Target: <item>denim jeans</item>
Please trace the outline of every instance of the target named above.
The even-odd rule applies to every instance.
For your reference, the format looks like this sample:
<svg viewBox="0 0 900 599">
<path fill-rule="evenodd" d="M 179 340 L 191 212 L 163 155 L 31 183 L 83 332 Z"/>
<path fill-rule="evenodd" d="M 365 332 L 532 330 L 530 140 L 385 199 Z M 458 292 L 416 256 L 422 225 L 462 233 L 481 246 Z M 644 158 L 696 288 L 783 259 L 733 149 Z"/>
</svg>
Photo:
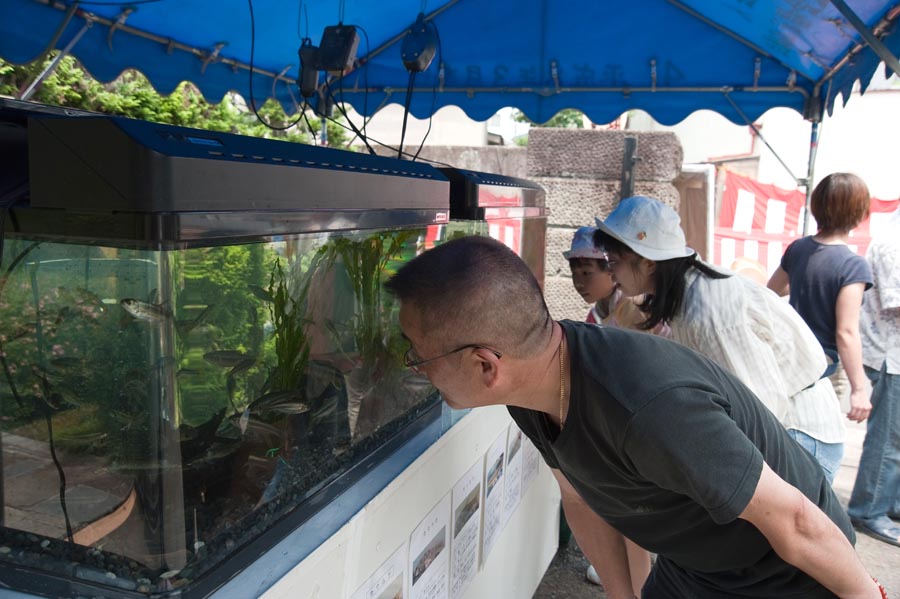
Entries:
<svg viewBox="0 0 900 599">
<path fill-rule="evenodd" d="M 888 514 L 900 514 L 900 375 L 888 374 L 883 363 L 880 371 L 865 367 L 866 372 L 873 384 L 871 399 L 873 407 L 868 419 L 867 429 L 857 475 L 849 503 L 848 512 L 851 518 L 862 520 L 874 520 L 882 518 Z"/>
<path fill-rule="evenodd" d="M 833 484 L 834 479 L 840 466 L 844 451 L 844 447 L 843 443 L 825 443 L 816 439 L 801 431 L 794 429 L 788 429 L 788 433 L 795 441 L 815 458 L 822 468 L 829 484 Z"/>
</svg>

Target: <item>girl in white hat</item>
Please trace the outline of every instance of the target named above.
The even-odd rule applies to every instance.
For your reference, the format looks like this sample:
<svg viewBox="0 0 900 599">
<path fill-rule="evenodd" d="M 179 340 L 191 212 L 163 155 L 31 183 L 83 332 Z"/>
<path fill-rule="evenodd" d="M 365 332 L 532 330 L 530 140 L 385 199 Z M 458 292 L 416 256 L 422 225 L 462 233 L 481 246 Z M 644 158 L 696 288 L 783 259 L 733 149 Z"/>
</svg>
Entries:
<svg viewBox="0 0 900 599">
<path fill-rule="evenodd" d="M 671 329 L 670 338 L 700 352 L 738 376 L 778 418 L 795 440 L 816 457 L 831 483 L 842 458 L 845 430 L 839 403 L 829 379 L 821 377 L 828 367 L 826 357 L 816 338 L 801 317 L 772 291 L 745 278 L 720 271 L 698 259 L 694 251 L 686 246 L 678 214 L 660 201 L 644 196 L 624 199 L 604 221 L 599 221 L 594 243 L 606 251 L 609 266 L 618 285 L 626 295 L 647 294 L 640 307 L 649 316 L 643 326 L 649 328 L 666 321 Z"/>
</svg>

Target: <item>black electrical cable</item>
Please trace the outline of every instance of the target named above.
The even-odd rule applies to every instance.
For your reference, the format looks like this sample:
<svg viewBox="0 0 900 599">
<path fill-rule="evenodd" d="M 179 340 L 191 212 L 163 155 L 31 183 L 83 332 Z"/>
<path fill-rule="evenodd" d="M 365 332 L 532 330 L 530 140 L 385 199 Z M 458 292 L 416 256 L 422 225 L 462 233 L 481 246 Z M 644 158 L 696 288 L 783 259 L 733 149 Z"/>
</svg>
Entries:
<svg viewBox="0 0 900 599">
<path fill-rule="evenodd" d="M 301 0 L 300 5 L 298 10 L 297 31 L 297 35 L 299 39 L 309 38 L 309 21 L 308 14 L 305 3 Z M 301 23 L 301 19 L 302 15 L 306 17 L 306 35 L 302 36 L 300 32 Z"/>
<path fill-rule="evenodd" d="M 73 532 L 65 498 L 66 486 L 66 480 L 64 471 L 56 453 L 52 428 L 52 420 L 48 405 L 44 405 L 43 410 L 48 429 L 49 446 L 51 457 L 58 472 L 60 483 L 60 502 L 65 522 L 67 534 L 70 543 L 74 543 Z M 0 265 L 2 265 L 5 236 L 6 219 L 12 206 L 22 197 L 28 188 L 29 183 L 25 182 L 6 193 L 0 200 L 0 258 Z M 7 268 L 5 273 L 0 281 L 0 296 L 5 287 L 10 275 L 17 265 L 34 249 L 39 246 L 41 242 L 33 242 L 14 259 Z M 0 364 L 3 368 L 8 384 L 15 400 L 20 407 L 24 405 L 16 389 L 10 368 L 5 358 L 5 353 L 0 345 Z M 39 303 L 36 298 L 36 325 L 39 332 L 40 326 L 40 318 Z M 48 401 L 50 392 L 45 378 L 43 382 L 43 392 Z"/>
<path fill-rule="evenodd" d="M 341 98 L 341 102 L 339 103 L 330 89 L 327 82 L 324 87 L 324 91 L 330 96 L 335 105 L 347 121 L 355 134 L 360 137 L 360 138 L 366 146 L 371 155 L 377 155 L 373 148 L 371 147 L 366 138 L 355 126 L 342 106 L 343 102 L 343 98 Z"/>
<path fill-rule="evenodd" d="M 406 132 L 408 116 L 410 109 L 412 93 L 416 72 L 414 71 L 410 71 L 404 106 L 404 112 L 401 131 L 401 136 L 397 158 L 402 158 L 403 152 L 403 146 Z"/>
<path fill-rule="evenodd" d="M 366 59 L 363 65 L 364 70 L 363 75 L 364 96 L 363 109 L 363 123 L 362 130 L 363 138 L 365 138 L 366 132 L 366 127 L 369 120 L 367 116 L 368 110 L 368 102 L 369 92 L 368 77 L 369 63 L 367 59 L 370 52 L 369 38 L 367 32 L 363 27 L 356 25 L 353 26 L 363 33 L 366 43 Z"/>
<path fill-rule="evenodd" d="M 373 119 L 375 115 L 387 102 L 388 96 L 386 95 L 384 101 L 375 110 L 373 114 L 367 117 L 364 116 L 363 128 L 362 128 L 365 133 L 365 128 L 368 123 Z M 346 143 L 346 148 L 350 149 L 349 148 L 352 143 L 359 136 L 355 135 Z M 366 94 L 366 99 L 367 97 L 368 91 L 367 89 Z M 367 108 L 363 109 L 367 111 Z M 366 102 L 367 103 L 367 98 Z"/>
<path fill-rule="evenodd" d="M 281 131 L 289 130 L 298 124 L 303 116 L 298 117 L 294 122 L 284 127 L 271 125 L 262 118 L 256 109 L 253 91 L 253 82 L 255 49 L 255 19 L 252 0 L 248 0 L 250 16 L 251 34 L 251 47 L 249 69 L 249 105 L 257 118 L 261 123 L 272 130 Z"/>
<path fill-rule="evenodd" d="M 429 119 L 428 127 L 419 147 L 412 160 L 416 162 L 430 133 L 435 110 L 437 86 L 440 80 L 441 72 L 443 68 L 442 51 L 442 46 L 438 30 L 434 21 L 429 21 L 434 30 L 438 45 L 438 69 L 432 89 L 432 102 Z"/>
<path fill-rule="evenodd" d="M 24 408 L 24 403 L 16 388 L 13 380 L 12 379 L 12 373 L 9 367 L 9 365 L 5 357 L 5 351 L 1 342 L 0 344 L 0 364 L 2 367 L 12 394 L 19 408 Z"/>
<path fill-rule="evenodd" d="M 368 142 L 365 130 L 368 120 L 365 115 L 367 111 L 368 99 L 368 62 L 366 61 L 363 66 L 364 88 L 363 126 L 361 132 L 355 125 L 349 117 L 343 107 L 344 99 L 344 91 L 343 87 L 344 75 L 341 75 L 338 79 L 339 90 L 341 102 L 339 103 L 333 94 L 329 90 L 327 80 L 324 86 L 324 90 L 331 95 L 332 101 L 350 125 L 356 137 L 359 137 L 372 155 L 377 155 Z M 363 32 L 366 42 L 366 55 L 368 55 L 369 49 L 369 40 L 367 32 L 361 26 L 355 25 L 347 25 Z"/>
<path fill-rule="evenodd" d="M 374 138 L 370 137 L 368 139 L 382 147 L 390 150 L 393 152 L 401 152 L 403 156 L 411 157 L 414 155 L 408 152 L 403 152 L 396 147 L 384 143 Z M 452 168 L 457 168 L 456 166 L 443 162 L 427 158 L 423 158 L 424 161 L 433 164 L 435 164 Z M 352 129 L 332 118 L 327 118 L 327 120 L 351 132 Z"/>
<path fill-rule="evenodd" d="M 301 114 L 309 131 L 312 136 L 312 138 L 314 145 L 318 145 L 318 138 L 315 131 L 311 125 L 307 115 L 306 116 L 306 111 L 309 107 L 309 103 L 308 100 L 305 100 L 301 112 Z"/>
<path fill-rule="evenodd" d="M 49 406 L 44 405 L 44 414 L 48 430 L 49 448 L 52 459 L 58 471 L 60 483 L 59 493 L 60 497 L 60 503 L 64 517 L 67 535 L 70 544 L 74 544 L 73 531 L 67 508 L 66 499 L 66 478 L 61 464 L 56 454 L 52 426 L 52 418 Z"/>
<path fill-rule="evenodd" d="M 309 18 L 306 4 L 301 0 L 298 12 L 297 34 L 299 39 L 301 39 L 301 45 L 311 42 L 309 36 Z M 304 97 L 304 101 L 303 106 L 298 109 L 302 118 L 306 125 L 314 146 L 318 144 L 318 137 L 309 120 L 306 110 L 310 108 L 309 99 Z M 301 17 L 305 17 L 305 37 L 300 34 L 301 21 Z M 289 86 L 288 89 L 296 106 L 296 100 Z M 303 65 L 301 60 L 301 78 Z"/>
<path fill-rule="evenodd" d="M 52 415 L 50 411 L 50 403 L 52 395 L 46 376 L 41 376 L 43 400 L 43 411 L 47 426 L 49 447 L 51 457 L 57 469 L 60 483 L 59 491 L 61 508 L 64 516 L 67 534 L 70 544 L 74 543 L 72 527 L 67 508 L 66 499 L 66 479 L 64 471 L 56 453 L 52 425 Z M 43 363 L 44 348 L 41 321 L 41 304 L 37 288 L 36 269 L 32 269 L 30 274 L 35 313 L 35 333 L 38 340 L 38 352 Z"/>
<path fill-rule="evenodd" d="M 298 114 L 298 118 L 302 118 L 305 122 L 313 141 L 314 145 L 317 145 L 317 137 L 315 132 L 312 128 L 306 115 L 305 112 L 309 107 L 308 99 L 304 98 L 304 102 L 302 107 L 298 102 L 289 84 L 286 88 L 296 109 Z"/>
</svg>

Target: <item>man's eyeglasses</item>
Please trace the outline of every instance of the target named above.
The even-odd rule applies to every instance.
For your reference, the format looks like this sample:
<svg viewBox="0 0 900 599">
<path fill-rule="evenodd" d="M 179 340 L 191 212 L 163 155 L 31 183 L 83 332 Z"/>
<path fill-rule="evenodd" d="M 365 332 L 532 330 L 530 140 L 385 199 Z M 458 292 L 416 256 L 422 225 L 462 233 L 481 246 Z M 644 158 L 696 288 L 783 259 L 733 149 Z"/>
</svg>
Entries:
<svg viewBox="0 0 900 599">
<path fill-rule="evenodd" d="M 410 368 L 417 372 L 419 367 L 424 364 L 430 362 L 443 358 L 466 349 L 484 349 L 491 352 L 499 359 L 502 357 L 502 353 L 489 347 L 477 344 L 466 344 L 443 354 L 430 358 L 422 359 L 417 355 L 411 345 L 404 355 L 404 362 L 405 366 Z"/>
</svg>

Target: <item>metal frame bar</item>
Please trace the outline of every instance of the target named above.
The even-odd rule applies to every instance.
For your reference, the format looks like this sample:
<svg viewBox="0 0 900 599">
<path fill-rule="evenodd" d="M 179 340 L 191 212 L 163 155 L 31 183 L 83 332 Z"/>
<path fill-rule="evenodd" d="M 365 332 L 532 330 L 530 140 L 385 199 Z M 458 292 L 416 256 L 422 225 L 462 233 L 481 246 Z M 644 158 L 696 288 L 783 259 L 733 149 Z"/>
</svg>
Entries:
<svg viewBox="0 0 900 599">
<path fill-rule="evenodd" d="M 120 24 L 116 27 L 116 31 L 128 33 L 166 46 L 167 50 L 178 49 L 194 55 L 202 62 L 208 58 L 211 52 L 210 50 L 193 47 L 171 39 L 144 31 L 125 24 Z M 87 21 L 111 27 L 115 26 L 117 21 L 99 16 L 79 8 L 75 13 Z M 284 76 L 277 73 L 260 68 L 254 65 L 253 70 L 254 74 L 259 74 L 287 82 L 295 82 L 294 78 Z M 229 65 L 234 69 L 250 70 L 249 64 L 230 58 L 217 58 L 217 62 Z M 69 6 L 55 0 L 35 0 L 52 8 L 63 11 L 68 10 Z"/>
<path fill-rule="evenodd" d="M 92 25 L 92 21 L 87 21 L 72 39 L 35 79 L 31 83 L 19 96 L 19 100 L 27 101 L 35 93 L 42 82 L 51 74 L 55 71 L 62 59 L 70 53 L 72 49 Z M 68 20 L 63 24 L 67 26 Z"/>
<path fill-rule="evenodd" d="M 798 178 L 774 149 L 768 142 L 760 131 L 746 115 L 728 94 L 724 94 L 727 100 L 738 114 L 743 118 L 746 123 L 772 153 L 785 170 L 794 180 L 797 185 L 808 185 L 806 179 Z"/>
<path fill-rule="evenodd" d="M 853 57 L 865 48 L 865 44 L 859 43 L 850 48 L 841 60 L 837 61 L 818 81 L 812 91 L 812 96 L 818 96 L 823 85 L 828 82 L 847 64 L 851 61 Z M 900 6 L 896 6 L 890 10 L 872 30 L 872 35 L 877 36 L 882 35 L 887 28 L 900 16 Z"/>
<path fill-rule="evenodd" d="M 867 28 L 865 24 L 847 4 L 842 0 L 830 0 L 831 4 L 841 13 L 872 49 L 875 54 L 884 61 L 886 65 L 900 76 L 900 60 L 888 49 L 874 33 Z"/>
<path fill-rule="evenodd" d="M 409 30 L 409 26 L 405 26 L 402 31 L 372 50 L 359 61 L 359 65 L 363 65 L 373 58 L 404 38 Z M 451 0 L 442 6 L 425 15 L 424 19 L 426 22 L 432 20 L 461 0 Z M 343 76 L 346 77 L 349 73 Z"/>
<path fill-rule="evenodd" d="M 818 144 L 820 134 L 821 122 L 813 120 L 810 137 L 810 148 L 808 162 L 808 172 L 805 181 L 805 190 L 804 213 L 802 227 L 802 233 L 804 237 L 809 234 L 811 196 L 813 189 L 814 166 L 817 154 Z"/>
<path fill-rule="evenodd" d="M 740 86 L 678 87 L 664 88 L 649 86 L 625 87 L 562 87 L 558 88 L 546 87 L 497 87 L 444 87 L 442 91 L 472 95 L 480 93 L 535 93 L 546 97 L 567 93 L 618 93 L 626 96 L 632 93 L 673 93 L 696 92 L 728 94 L 735 92 L 776 92 L 797 93 L 805 98 L 809 96 L 809 92 L 805 88 L 794 86 Z M 348 93 L 392 93 L 406 92 L 406 88 L 390 87 L 371 87 L 369 88 L 359 88 Z M 432 93 L 433 87 L 412 88 L 414 93 Z"/>
</svg>

